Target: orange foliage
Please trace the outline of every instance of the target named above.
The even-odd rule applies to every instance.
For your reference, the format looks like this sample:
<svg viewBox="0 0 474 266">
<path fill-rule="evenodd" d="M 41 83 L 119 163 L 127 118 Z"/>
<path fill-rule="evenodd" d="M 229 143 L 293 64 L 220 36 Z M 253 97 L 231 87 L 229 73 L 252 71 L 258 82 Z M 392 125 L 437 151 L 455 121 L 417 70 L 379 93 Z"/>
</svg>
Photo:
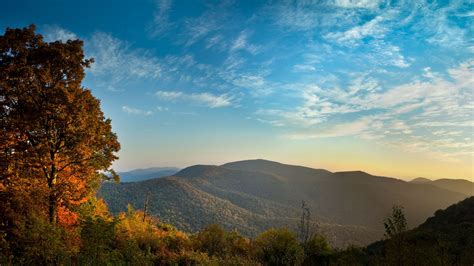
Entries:
<svg viewBox="0 0 474 266">
<path fill-rule="evenodd" d="M 79 218 L 78 214 L 62 206 L 61 205 L 58 209 L 58 223 L 62 226 L 66 228 L 70 228 L 75 226 L 78 225 L 78 218 Z"/>
<path fill-rule="evenodd" d="M 82 41 L 78 40 L 63 42 L 44 42 L 42 36 L 35 33 L 35 26 L 21 29 L 7 29 L 4 36 L 0 36 L 0 94 L 2 98 L 0 137 L 0 200 L 4 203 L 0 210 L 1 224 L 10 225 L 20 217 L 28 214 L 28 208 L 48 217 L 50 222 L 71 226 L 77 224 L 77 216 L 74 212 L 78 205 L 85 202 L 94 192 L 113 162 L 117 158 L 115 154 L 120 148 L 117 137 L 111 130 L 111 121 L 105 118 L 100 108 L 100 102 L 91 93 L 89 89 L 83 88 L 81 84 L 85 74 L 84 69 L 90 66 L 93 60 L 84 58 Z"/>
</svg>

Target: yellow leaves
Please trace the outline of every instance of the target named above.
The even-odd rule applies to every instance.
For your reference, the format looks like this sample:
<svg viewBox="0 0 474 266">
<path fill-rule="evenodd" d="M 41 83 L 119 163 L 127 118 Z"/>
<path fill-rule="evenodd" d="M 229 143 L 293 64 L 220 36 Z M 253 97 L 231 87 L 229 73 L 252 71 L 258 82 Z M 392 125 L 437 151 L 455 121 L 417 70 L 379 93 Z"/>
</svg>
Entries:
<svg viewBox="0 0 474 266">
<path fill-rule="evenodd" d="M 142 211 L 137 211 L 130 207 L 128 213 L 120 213 L 118 217 L 118 221 L 116 225 L 116 234 L 119 245 L 123 246 L 130 241 L 137 244 L 141 247 L 147 247 L 158 252 L 159 251 L 161 255 L 167 257 L 172 256 L 176 256 L 175 252 L 181 252 L 187 250 L 191 250 L 191 241 L 186 233 L 176 230 L 172 226 L 165 224 L 159 224 L 157 219 L 153 217 L 147 217 L 143 220 L 144 214 Z"/>
<path fill-rule="evenodd" d="M 107 205 L 103 199 L 98 199 L 100 200 L 97 200 L 94 211 L 94 215 L 99 217 L 104 218 L 110 216 Z"/>
<path fill-rule="evenodd" d="M 94 221 L 98 220 L 102 220 L 108 222 L 112 222 L 114 218 L 109 212 L 108 208 L 106 204 L 103 199 L 98 199 L 93 195 L 89 195 L 91 196 L 85 198 L 85 201 L 80 204 L 74 210 L 79 214 L 81 221 L 90 220 Z"/>
<path fill-rule="evenodd" d="M 179 238 L 185 239 L 189 239 L 188 235 L 180 231 L 176 231 L 175 234 L 176 237 Z"/>
</svg>

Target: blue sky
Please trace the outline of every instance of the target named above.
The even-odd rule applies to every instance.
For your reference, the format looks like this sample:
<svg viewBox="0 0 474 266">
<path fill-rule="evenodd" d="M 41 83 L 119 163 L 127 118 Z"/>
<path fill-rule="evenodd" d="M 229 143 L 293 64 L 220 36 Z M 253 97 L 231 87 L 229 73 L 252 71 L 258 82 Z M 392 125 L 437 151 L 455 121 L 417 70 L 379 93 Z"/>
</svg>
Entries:
<svg viewBox="0 0 474 266">
<path fill-rule="evenodd" d="M 33 22 L 48 41 L 81 38 L 85 43 L 86 56 L 96 59 L 84 82 L 101 101 L 104 112 L 112 121 L 122 146 L 115 168 L 122 170 L 152 166 L 185 166 L 196 163 L 217 164 L 239 159 L 264 158 L 334 170 L 360 169 L 376 174 L 409 178 L 418 176 L 464 178 L 474 178 L 474 52 L 473 31 L 474 5 L 472 1 L 387 1 L 371 0 L 283 1 L 176 1 L 172 0 L 142 1 L 5 1 L 0 12 L 0 27 L 25 27 Z"/>
</svg>

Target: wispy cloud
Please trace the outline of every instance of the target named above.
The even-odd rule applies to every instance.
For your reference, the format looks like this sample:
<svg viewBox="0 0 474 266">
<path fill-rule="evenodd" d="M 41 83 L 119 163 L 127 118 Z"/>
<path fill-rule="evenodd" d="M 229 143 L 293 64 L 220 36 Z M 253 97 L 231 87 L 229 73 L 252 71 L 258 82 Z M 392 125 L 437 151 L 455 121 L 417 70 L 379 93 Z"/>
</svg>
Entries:
<svg viewBox="0 0 474 266">
<path fill-rule="evenodd" d="M 457 16 L 462 17 L 473 17 L 474 15 L 474 11 L 468 11 L 468 12 L 457 14 Z"/>
<path fill-rule="evenodd" d="M 100 77 L 103 84 L 112 90 L 117 90 L 117 86 L 123 86 L 126 81 L 133 79 L 155 79 L 159 78 L 162 71 L 162 67 L 158 59 L 145 50 L 135 49 L 131 48 L 130 44 L 114 37 L 109 34 L 101 32 L 97 32 L 87 41 L 85 47 L 87 55 L 93 57 L 95 61 L 90 71 L 94 76 Z"/>
<path fill-rule="evenodd" d="M 227 76 L 223 78 L 238 88 L 243 88 L 249 90 L 251 95 L 258 96 L 262 96 L 270 94 L 272 91 L 272 87 L 265 78 L 263 74 L 258 73 L 235 75 L 222 73 Z"/>
<path fill-rule="evenodd" d="M 230 48 L 231 53 L 232 52 L 240 50 L 245 50 L 252 54 L 256 54 L 260 47 L 249 43 L 248 41 L 249 35 L 250 37 L 250 32 L 246 30 L 244 30 L 240 32 L 239 36 L 235 39 Z"/>
<path fill-rule="evenodd" d="M 112 91 L 116 91 L 123 90 L 126 86 L 128 81 L 136 79 L 157 79 L 161 76 L 162 68 L 160 60 L 149 51 L 144 49 L 134 48 L 127 42 L 114 37 L 110 34 L 102 32 L 95 32 L 92 36 L 81 37 L 84 42 L 85 57 L 94 58 L 94 62 L 88 72 L 96 78 L 96 85 L 100 86 Z M 68 30 L 55 25 L 46 25 L 43 30 L 46 41 L 53 41 L 57 40 L 66 41 L 70 39 L 79 39 L 78 35 Z"/>
<path fill-rule="evenodd" d="M 206 48 L 209 49 L 209 48 L 219 46 L 217 47 L 222 47 L 224 37 L 223 36 L 218 34 L 219 35 L 215 35 L 207 39 L 206 44 Z M 222 45 L 219 45 L 220 44 Z"/>
<path fill-rule="evenodd" d="M 318 23 L 317 15 L 315 7 L 310 1 L 286 1 L 280 3 L 276 5 L 268 5 L 267 10 L 268 14 L 273 17 L 273 18 L 278 25 L 289 28 L 293 30 L 306 30 L 315 27 Z"/>
<path fill-rule="evenodd" d="M 315 130 L 314 132 L 300 133 L 295 133 L 284 136 L 294 140 L 302 140 L 320 138 L 327 138 L 349 136 L 358 135 L 369 129 L 371 121 L 370 117 L 365 117 L 356 121 L 339 124 L 334 126 L 327 129 L 319 130 Z"/>
<path fill-rule="evenodd" d="M 244 31 L 240 33 L 240 34 L 237 38 L 233 43 L 230 49 L 232 51 L 239 50 L 245 48 L 247 41 L 247 33 Z"/>
<path fill-rule="evenodd" d="M 374 40 L 369 44 L 373 52 L 369 56 L 376 64 L 381 65 L 395 66 L 400 68 L 404 68 L 409 67 L 411 63 L 401 52 L 400 47 L 394 45 L 387 42 L 383 40 Z"/>
<path fill-rule="evenodd" d="M 364 74 L 358 75 L 351 79 L 351 80 L 348 87 L 348 94 L 353 95 L 359 94 L 361 93 L 365 94 L 366 93 L 370 93 L 378 91 L 382 90 L 381 89 L 379 82 L 375 79 L 368 74 L 370 73 L 366 73 Z"/>
<path fill-rule="evenodd" d="M 345 8 L 358 8 L 373 9 L 379 7 L 379 5 L 384 1 L 378 0 L 334 0 L 334 5 L 338 7 Z"/>
<path fill-rule="evenodd" d="M 382 14 L 370 20 L 361 25 L 356 26 L 346 31 L 342 32 L 332 32 L 325 35 L 325 38 L 342 44 L 349 45 L 358 45 L 361 40 L 368 37 L 375 38 L 382 38 L 389 29 L 381 23 L 386 19 Z"/>
<path fill-rule="evenodd" d="M 157 91 L 154 95 L 161 99 L 174 101 L 175 100 L 179 99 L 179 98 L 183 97 L 183 93 L 182 92 L 174 91 Z"/>
<path fill-rule="evenodd" d="M 159 112 L 167 111 L 170 109 L 168 107 L 158 106 L 157 105 L 155 109 Z"/>
<path fill-rule="evenodd" d="M 134 115 L 139 115 L 148 116 L 153 114 L 153 112 L 149 110 L 144 110 L 127 106 L 122 106 L 122 111 L 124 111 L 126 113 Z"/>
<path fill-rule="evenodd" d="M 306 127 L 310 127 L 325 122 L 331 115 L 338 115 L 352 113 L 360 111 L 360 107 L 353 104 L 341 102 L 333 98 L 328 97 L 328 95 L 323 95 L 324 90 L 323 90 L 318 86 L 311 85 L 307 86 L 300 86 L 297 97 L 300 98 L 302 103 L 298 106 L 286 109 L 261 109 L 257 111 L 257 114 L 266 117 L 279 117 L 281 123 Z"/>
<path fill-rule="evenodd" d="M 88 53 L 95 58 L 95 63 L 92 68 L 92 73 L 96 75 L 110 75 L 121 75 L 125 77 L 132 76 L 140 78 L 157 78 L 160 76 L 161 68 L 157 58 L 150 55 L 145 51 L 131 49 L 129 44 L 105 33 L 96 32 L 89 41 L 86 47 Z"/>
<path fill-rule="evenodd" d="M 186 23 L 187 27 L 188 35 L 186 42 L 187 47 L 188 46 L 194 44 L 194 43 L 208 35 L 210 33 L 219 29 L 220 25 L 214 20 L 210 19 L 211 20 L 200 18 L 198 19 L 191 19 Z"/>
<path fill-rule="evenodd" d="M 175 101 L 179 100 L 186 101 L 211 108 L 216 108 L 230 106 L 232 105 L 232 97 L 227 95 L 215 95 L 207 92 L 201 93 L 191 93 L 189 94 L 178 91 L 155 91 L 155 96 L 162 100 Z"/>
<path fill-rule="evenodd" d="M 68 40 L 73 40 L 78 39 L 78 36 L 74 33 L 63 28 L 57 25 L 46 25 L 43 30 L 43 34 L 44 38 L 45 41 L 50 42 L 59 40 L 65 42 Z"/>
<path fill-rule="evenodd" d="M 153 14 L 153 21 L 151 25 L 150 26 L 150 33 L 152 37 L 155 37 L 169 30 L 173 25 L 173 24 L 169 19 L 169 13 L 171 9 L 172 4 L 172 0 L 156 0 L 155 3 L 156 9 Z"/>
<path fill-rule="evenodd" d="M 453 152 L 468 151 L 472 145 L 468 145 L 465 138 L 471 135 L 474 128 L 473 118 L 474 108 L 474 93 L 472 89 L 474 85 L 474 61 L 468 61 L 448 70 L 449 77 L 444 77 L 430 70 L 429 74 L 424 74 L 424 82 L 417 78 L 413 81 L 408 83 L 386 88 L 367 74 L 354 78 L 352 83 L 346 89 L 334 88 L 323 89 L 317 86 L 306 86 L 299 92 L 303 103 L 292 110 L 282 109 L 261 109 L 255 113 L 265 121 L 274 121 L 288 126 L 306 129 L 285 135 L 291 139 L 311 139 L 325 137 L 355 136 L 366 139 L 371 139 L 384 144 L 390 145 L 400 142 L 405 142 L 403 147 L 419 147 L 411 151 L 422 152 L 428 151 L 433 154 L 444 154 L 449 157 Z M 430 134 L 432 127 L 440 128 L 446 131 L 442 134 Z M 341 119 L 341 115 L 352 113 L 352 119 Z M 421 148 L 419 139 L 424 139 L 423 150 Z M 452 128 L 457 128 L 455 135 L 450 133 Z M 445 139 L 448 135 L 452 139 Z"/>
<path fill-rule="evenodd" d="M 363 11 L 372 12 L 380 7 L 383 1 L 375 0 L 336 0 L 314 1 L 282 1 L 277 4 L 273 3 L 266 7 L 266 15 L 272 18 L 276 24 L 290 30 L 303 31 L 311 30 L 317 27 L 324 32 L 328 27 L 341 26 L 352 26 L 360 21 L 359 17 Z M 354 32 L 349 32 L 346 34 L 358 34 Z M 363 31 L 365 29 L 354 29 Z M 367 27 L 371 26 L 370 23 Z"/>
<path fill-rule="evenodd" d="M 187 47 L 203 39 L 213 33 L 217 32 L 225 26 L 225 21 L 228 16 L 228 9 L 231 8 L 232 3 L 228 1 L 224 1 L 217 4 L 208 6 L 207 10 L 197 17 L 187 18 L 184 21 L 184 42 Z"/>
<path fill-rule="evenodd" d="M 293 66 L 293 70 L 296 72 L 311 72 L 316 70 L 316 69 L 313 65 L 297 64 Z"/>
<path fill-rule="evenodd" d="M 418 21 L 413 27 L 419 34 L 427 37 L 426 39 L 429 43 L 449 48 L 450 47 L 454 48 L 465 47 L 472 45 L 472 38 L 469 38 L 469 26 L 465 28 L 460 27 L 451 20 L 450 17 L 458 15 L 459 9 L 464 10 L 469 9 L 469 3 L 464 1 L 450 1 L 446 2 L 436 2 L 424 4 L 418 10 Z M 457 16 L 462 19 L 469 19 L 469 16 L 461 17 Z"/>
</svg>

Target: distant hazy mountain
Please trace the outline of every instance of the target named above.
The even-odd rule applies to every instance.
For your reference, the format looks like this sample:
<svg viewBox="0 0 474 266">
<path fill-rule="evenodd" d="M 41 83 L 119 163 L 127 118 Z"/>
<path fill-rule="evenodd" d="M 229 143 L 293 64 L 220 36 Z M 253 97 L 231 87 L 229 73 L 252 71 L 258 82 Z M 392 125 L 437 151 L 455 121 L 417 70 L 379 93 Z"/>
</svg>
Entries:
<svg viewBox="0 0 474 266">
<path fill-rule="evenodd" d="M 121 182 L 134 182 L 146 180 L 154 178 L 158 178 L 168 176 L 174 175 L 176 173 L 180 170 L 179 168 L 171 167 L 151 167 L 153 168 L 138 169 L 126 172 L 119 172 Z"/>
<path fill-rule="evenodd" d="M 108 183 L 103 186 L 100 193 L 109 205 L 111 211 L 115 213 L 126 210 L 126 205 L 130 203 L 137 208 L 142 208 L 147 191 L 150 191 L 150 211 L 165 221 L 175 225 L 182 230 L 195 231 L 210 223 L 219 223 L 228 229 L 236 229 L 247 235 L 252 236 L 270 227 L 281 226 L 295 227 L 300 217 L 300 207 L 303 200 L 310 206 L 312 218 L 316 221 L 334 245 L 339 246 L 350 244 L 367 244 L 383 236 L 383 219 L 388 215 L 395 204 L 404 206 L 409 225 L 413 227 L 421 223 L 438 209 L 444 208 L 467 197 L 466 195 L 427 184 L 416 184 L 392 178 L 374 176 L 360 171 L 332 173 L 326 170 L 295 166 L 262 160 L 250 160 L 225 164 L 221 166 L 198 165 L 185 168 L 173 176 L 133 183 L 119 184 Z"/>
<path fill-rule="evenodd" d="M 467 180 L 461 179 L 440 179 L 432 181 L 432 180 L 424 178 L 417 178 L 411 181 L 412 183 L 421 184 L 428 184 L 439 187 L 445 189 L 457 192 L 462 193 L 469 196 L 473 196 L 474 194 L 474 183 Z"/>
<path fill-rule="evenodd" d="M 432 182 L 432 180 L 425 178 L 421 177 L 417 177 L 419 178 L 416 178 L 410 181 L 412 183 L 424 184 Z"/>
</svg>

